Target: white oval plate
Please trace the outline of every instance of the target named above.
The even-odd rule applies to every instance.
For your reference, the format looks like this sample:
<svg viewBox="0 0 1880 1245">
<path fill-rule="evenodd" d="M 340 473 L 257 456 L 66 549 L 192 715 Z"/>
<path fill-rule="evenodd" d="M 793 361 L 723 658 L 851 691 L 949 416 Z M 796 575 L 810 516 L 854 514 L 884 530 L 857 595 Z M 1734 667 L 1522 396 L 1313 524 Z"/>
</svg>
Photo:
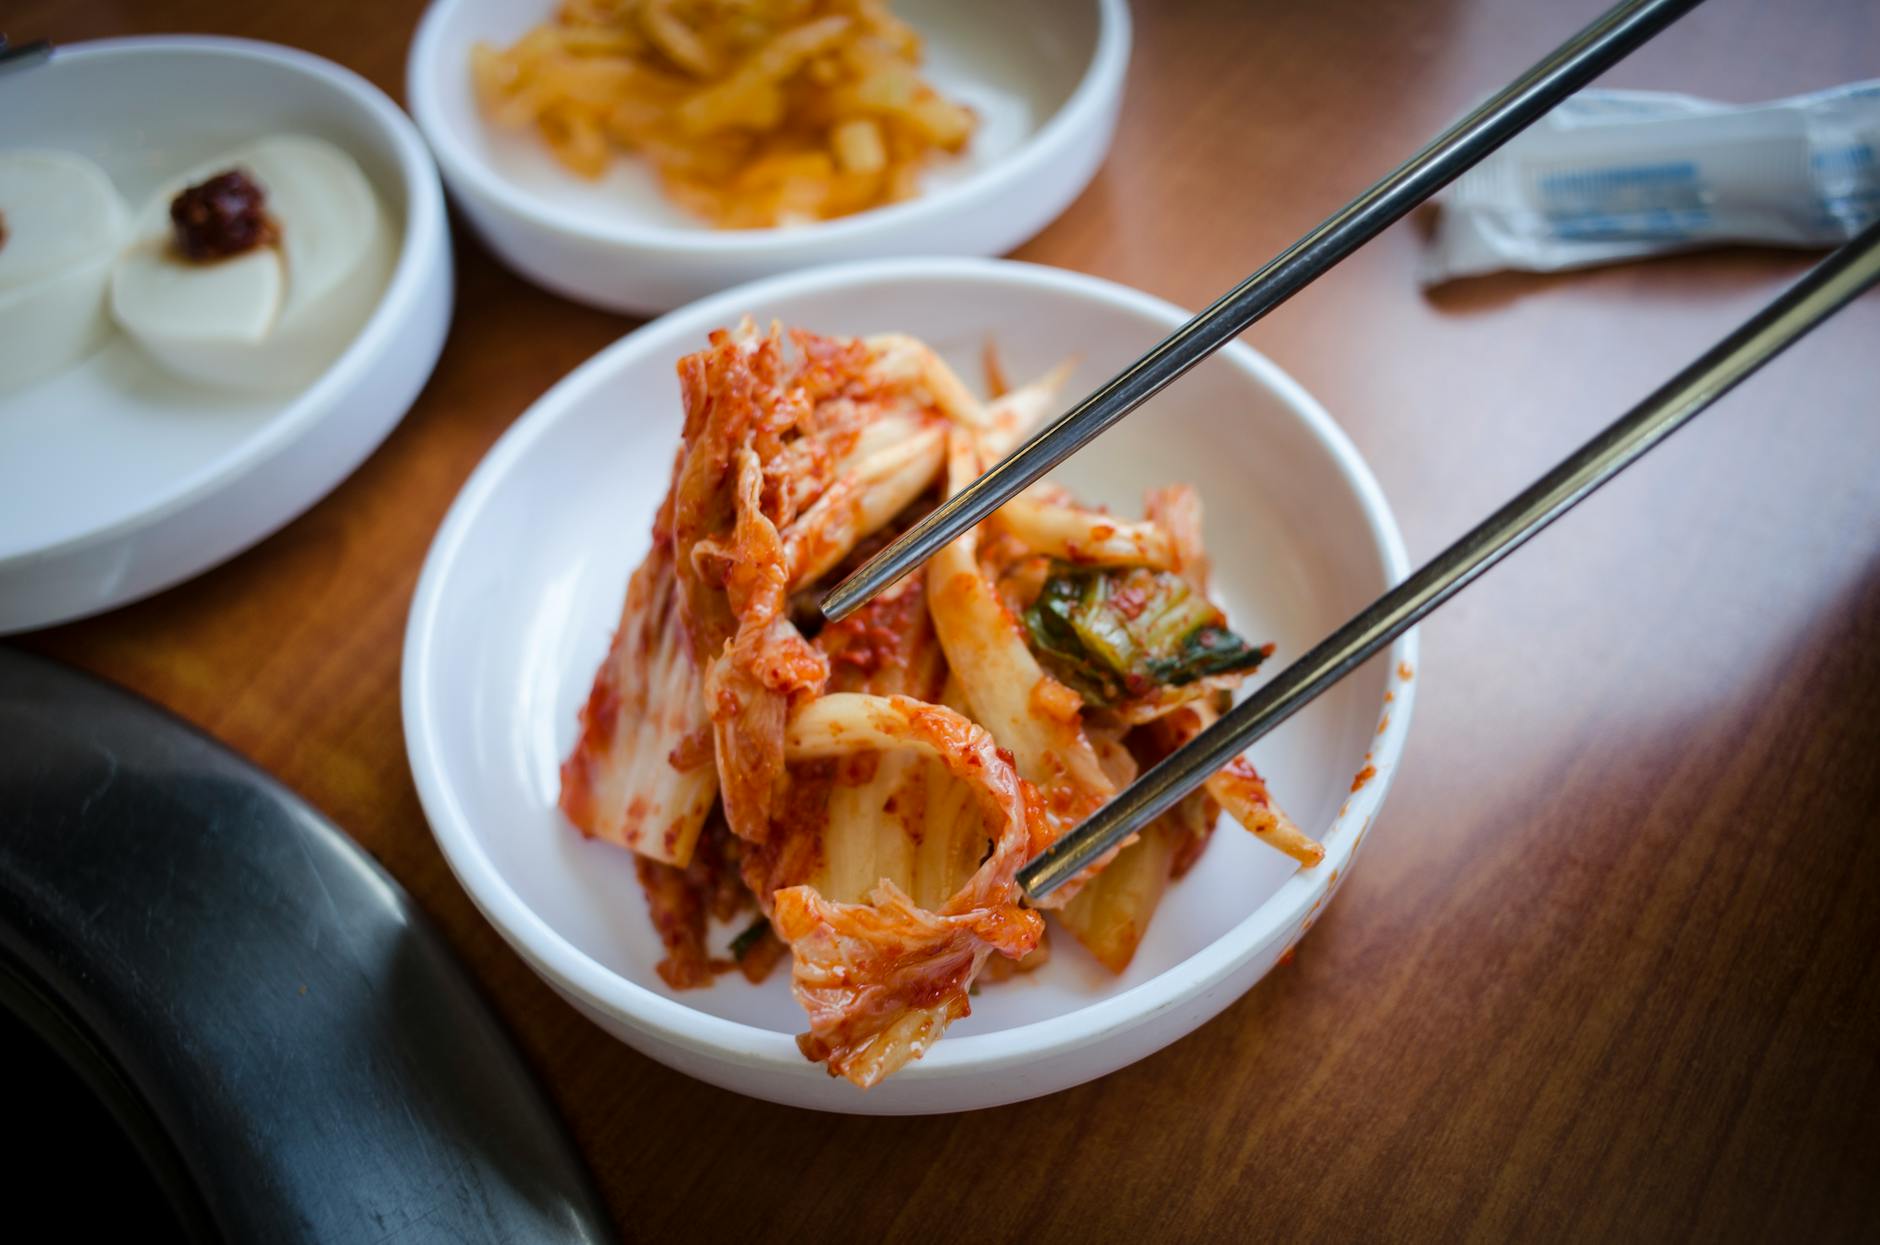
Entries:
<svg viewBox="0 0 1880 1245">
<path fill-rule="evenodd" d="M 399 257 L 378 306 L 346 351 L 310 387 L 282 395 L 232 394 L 173 379 L 121 334 L 75 367 L 25 389 L 0 394 L 0 635 L 82 617 L 146 596 L 229 558 L 282 526 L 336 486 L 379 444 L 412 403 L 438 358 L 451 312 L 452 271 L 442 193 L 428 153 L 412 124 L 384 94 L 350 71 L 303 52 L 245 40 L 158 36 L 62 46 L 49 63 L 0 78 L 0 145 L 66 149 L 88 156 L 109 173 L 132 210 L 176 174 L 256 137 L 279 131 L 305 132 L 332 140 L 359 161 L 401 234 Z"/>
<path fill-rule="evenodd" d="M 761 988 L 728 977 L 709 989 L 672 993 L 653 971 L 661 953 L 627 852 L 579 836 L 557 811 L 558 768 L 665 487 L 682 420 L 674 362 L 744 314 L 839 335 L 898 329 L 924 338 L 975 381 L 982 344 L 995 340 L 1012 378 L 1028 377 L 1071 355 L 1081 358 L 1071 389 L 1093 388 L 1187 317 L 1174 306 L 1096 278 L 1011 262 L 945 259 L 868 262 L 773 278 L 668 315 L 601 352 L 544 395 L 498 442 L 459 494 L 430 550 L 408 625 L 403 671 L 406 742 L 423 805 L 452 868 L 481 910 L 544 979 L 598 1023 L 650 1056 L 714 1084 L 773 1101 L 842 1112 L 917 1113 L 973 1109 L 1048 1093 L 1112 1071 L 1180 1037 L 1240 996 L 1300 936 L 1346 871 L 1390 781 L 1409 723 L 1413 685 L 1395 672 L 1415 656 L 1414 634 L 1333 689 L 1253 750 L 1279 801 L 1328 847 L 1327 861 L 1310 873 L 1226 823 L 1199 865 L 1170 889 L 1129 971 L 1113 978 L 1061 932 L 1043 970 L 979 992 L 973 1013 L 922 1059 L 866 1094 L 803 1060 L 791 1036 L 805 1027 L 782 970 Z M 1406 572 L 1402 540 L 1374 479 L 1348 440 L 1314 400 L 1270 362 L 1236 343 L 1068 463 L 1056 477 L 1087 496 L 1136 514 L 1145 486 L 1185 480 L 1201 488 L 1218 589 L 1236 628 L 1294 658 Z M 1379 774 L 1354 795 L 1352 777 L 1369 760 Z"/>
<path fill-rule="evenodd" d="M 433 0 L 420 25 L 406 65 L 412 113 L 433 149 L 454 200 L 496 253 L 527 278 L 559 294 L 611 310 L 651 314 L 761 276 L 836 261 L 909 254 L 995 255 L 1017 247 L 1061 213 L 1092 179 L 1109 145 L 1123 89 L 1131 38 L 1125 0 L 1066 0 L 1020 5 L 1001 0 L 898 0 L 893 8 L 924 37 L 924 74 L 941 92 L 976 109 L 981 124 L 965 154 L 929 170 L 919 198 L 840 219 L 791 229 L 714 230 L 669 202 L 644 162 L 618 157 L 600 180 L 590 182 L 562 168 L 534 134 L 493 128 L 482 115 L 470 84 L 469 51 L 478 40 L 505 47 L 554 13 L 549 0 Z"/>
</svg>

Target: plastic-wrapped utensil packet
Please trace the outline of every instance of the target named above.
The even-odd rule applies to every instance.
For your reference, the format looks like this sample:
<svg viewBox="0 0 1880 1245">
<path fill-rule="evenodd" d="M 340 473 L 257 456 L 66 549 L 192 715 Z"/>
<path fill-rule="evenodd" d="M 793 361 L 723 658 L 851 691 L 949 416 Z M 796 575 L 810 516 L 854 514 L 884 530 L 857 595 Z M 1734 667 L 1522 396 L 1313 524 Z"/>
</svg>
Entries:
<svg viewBox="0 0 1880 1245">
<path fill-rule="evenodd" d="M 1459 180 L 1441 197 L 1436 232 L 1420 274 L 1425 284 L 1503 269 L 1550 271 L 1730 243 L 1758 243 L 1823 249 L 1846 240 L 1880 216 L 1880 79 L 1762 104 L 1740 106 L 1657 92 L 1588 90 L 1573 97 Z"/>
</svg>

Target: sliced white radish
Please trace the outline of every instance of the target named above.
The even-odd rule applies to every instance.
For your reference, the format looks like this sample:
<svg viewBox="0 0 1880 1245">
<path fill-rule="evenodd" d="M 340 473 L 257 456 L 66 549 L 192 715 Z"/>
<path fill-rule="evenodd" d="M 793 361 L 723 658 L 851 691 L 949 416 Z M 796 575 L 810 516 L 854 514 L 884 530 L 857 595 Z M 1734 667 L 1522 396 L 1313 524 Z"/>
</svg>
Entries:
<svg viewBox="0 0 1880 1245">
<path fill-rule="evenodd" d="M 281 330 L 286 331 L 354 307 L 359 296 L 376 294 L 371 269 L 374 238 L 382 240 L 385 230 L 376 196 L 355 163 L 333 145 L 311 138 L 288 136 L 262 140 L 238 154 L 237 163 L 264 188 L 280 231 L 280 245 L 288 275 L 287 298 L 281 312 Z"/>
<path fill-rule="evenodd" d="M 112 266 L 126 234 L 128 212 L 108 176 L 91 161 L 67 152 L 32 150 L 0 151 L 0 389 L 21 388 L 63 369 L 87 355 L 109 336 L 111 328 L 104 297 Z"/>
<path fill-rule="evenodd" d="M 168 355 L 179 351 L 215 354 L 224 346 L 234 349 L 258 347 L 268 339 L 280 314 L 286 282 L 279 252 L 267 245 L 236 256 L 203 264 L 177 260 L 169 237 L 143 235 L 125 252 L 112 281 L 112 310 L 117 319 L 147 347 Z"/>
<path fill-rule="evenodd" d="M 265 138 L 198 167 L 154 197 L 139 214 L 138 243 L 129 250 L 113 279 L 113 310 L 121 325 L 159 362 L 178 375 L 216 386 L 263 390 L 295 389 L 318 377 L 350 341 L 378 298 L 390 267 L 393 247 L 385 216 L 369 183 L 351 158 L 325 140 L 290 135 Z M 180 191 L 234 168 L 260 187 L 277 236 L 273 243 L 230 258 L 201 261 L 185 259 L 173 244 L 170 205 Z"/>
</svg>

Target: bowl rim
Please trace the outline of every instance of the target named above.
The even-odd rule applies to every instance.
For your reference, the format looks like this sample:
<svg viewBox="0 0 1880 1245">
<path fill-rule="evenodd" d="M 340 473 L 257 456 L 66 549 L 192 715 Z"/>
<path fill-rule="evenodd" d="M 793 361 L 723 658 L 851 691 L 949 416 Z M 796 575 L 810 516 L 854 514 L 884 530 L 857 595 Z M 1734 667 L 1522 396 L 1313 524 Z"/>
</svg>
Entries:
<svg viewBox="0 0 1880 1245">
<path fill-rule="evenodd" d="M 441 45 L 450 13 L 466 0 L 431 0 L 420 19 L 407 56 L 406 93 L 411 113 L 453 190 L 478 197 L 507 215 L 562 238 L 699 258 L 730 259 L 786 255 L 849 243 L 866 244 L 978 209 L 1013 186 L 1034 180 L 1088 129 L 1123 90 L 1133 31 L 1126 0 L 1095 0 L 1099 29 L 1091 57 L 1073 91 L 1049 118 L 1011 152 L 957 182 L 902 202 L 801 226 L 737 230 L 641 224 L 632 221 L 598 222 L 563 207 L 549 197 L 521 189 L 499 173 L 455 130 L 441 101 Z"/>
<path fill-rule="evenodd" d="M 408 620 L 402 667 L 403 714 L 407 751 L 422 806 L 447 862 L 478 909 L 527 962 L 557 988 L 641 1033 L 711 1056 L 720 1064 L 762 1069 L 770 1074 L 824 1076 L 824 1070 L 804 1060 L 791 1035 L 702 1012 L 616 973 L 574 946 L 522 900 L 484 851 L 456 794 L 441 777 L 446 767 L 432 721 L 433 639 L 440 629 L 442 599 L 471 525 L 489 495 L 504 483 L 513 464 L 575 405 L 639 357 L 669 349 L 676 333 L 703 338 L 703 327 L 734 320 L 754 303 L 889 282 L 974 279 L 993 289 L 1013 283 L 1109 304 L 1176 327 L 1190 314 L 1160 298 L 1100 278 L 1019 261 L 947 257 L 856 261 L 771 276 L 689 304 L 634 330 L 579 365 L 534 402 L 498 439 L 461 487 L 428 550 Z M 1000 1069 L 1074 1051 L 1138 1025 L 1207 991 L 1312 917 L 1345 873 L 1395 774 L 1411 720 L 1416 682 L 1395 677 L 1370 760 L 1377 775 L 1352 795 L 1322 836 L 1327 858 L 1310 873 L 1296 870 L 1266 901 L 1199 951 L 1141 984 L 1063 1014 L 997 1031 L 948 1038 L 895 1074 L 899 1082 L 923 1082 Z M 1268 387 L 1326 448 L 1359 505 L 1390 583 L 1400 581 L 1410 569 L 1401 534 L 1376 479 L 1350 439 L 1316 400 L 1268 359 L 1237 340 L 1220 352 L 1255 381 Z M 1393 642 L 1386 659 L 1393 671 L 1414 667 L 1419 649 L 1414 628 Z"/>
<path fill-rule="evenodd" d="M 383 91 L 352 70 L 311 53 L 263 41 L 224 36 L 160 35 L 100 39 L 59 45 L 46 69 L 54 72 L 60 63 L 120 60 L 151 55 L 222 58 L 255 63 L 306 79 L 349 100 L 392 142 L 398 179 L 406 200 L 397 260 L 376 305 L 341 354 L 310 384 L 292 396 L 236 448 L 179 477 L 153 501 L 116 521 L 89 528 L 55 542 L 0 555 L 0 572 L 82 552 L 145 529 L 217 493 L 297 440 L 307 429 L 332 412 L 361 382 L 378 357 L 396 344 L 398 329 L 416 314 L 437 271 L 449 261 L 442 186 L 428 149 L 413 123 Z"/>
</svg>

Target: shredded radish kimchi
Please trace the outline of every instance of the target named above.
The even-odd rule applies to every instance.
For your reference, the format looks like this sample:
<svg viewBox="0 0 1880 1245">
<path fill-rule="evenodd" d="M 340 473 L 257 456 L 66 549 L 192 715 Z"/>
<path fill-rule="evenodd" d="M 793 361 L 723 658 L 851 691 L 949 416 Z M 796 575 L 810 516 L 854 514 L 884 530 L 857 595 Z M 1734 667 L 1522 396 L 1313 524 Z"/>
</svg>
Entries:
<svg viewBox="0 0 1880 1245">
<path fill-rule="evenodd" d="M 809 1026 L 797 1041 L 806 1056 L 865 1089 L 920 1056 L 969 1010 L 977 983 L 1007 980 L 1047 960 L 1045 914 L 1026 904 L 1014 877 L 1020 865 L 1114 795 L 1139 769 L 1199 733 L 1272 649 L 1237 636 L 1208 592 L 1199 498 L 1179 484 L 1151 492 L 1142 519 L 1121 518 L 1041 483 L 840 624 L 824 624 L 813 603 L 824 589 L 1011 448 L 1051 409 L 1069 368 L 1011 389 L 988 356 L 994 398 L 982 402 L 927 345 L 899 333 L 854 340 L 745 324 L 678 362 L 685 430 L 647 556 L 629 580 L 617 630 L 581 713 L 579 739 L 562 768 L 561 806 L 579 831 L 635 852 L 648 910 L 665 951 L 657 973 L 673 990 L 706 986 L 734 967 L 755 982 L 784 960 Z M 1222 809 L 1308 868 L 1320 855 L 1244 759 L 1051 897 L 1052 920 L 1110 969 L 1125 968 L 1167 886 L 1196 862 Z"/>
</svg>

